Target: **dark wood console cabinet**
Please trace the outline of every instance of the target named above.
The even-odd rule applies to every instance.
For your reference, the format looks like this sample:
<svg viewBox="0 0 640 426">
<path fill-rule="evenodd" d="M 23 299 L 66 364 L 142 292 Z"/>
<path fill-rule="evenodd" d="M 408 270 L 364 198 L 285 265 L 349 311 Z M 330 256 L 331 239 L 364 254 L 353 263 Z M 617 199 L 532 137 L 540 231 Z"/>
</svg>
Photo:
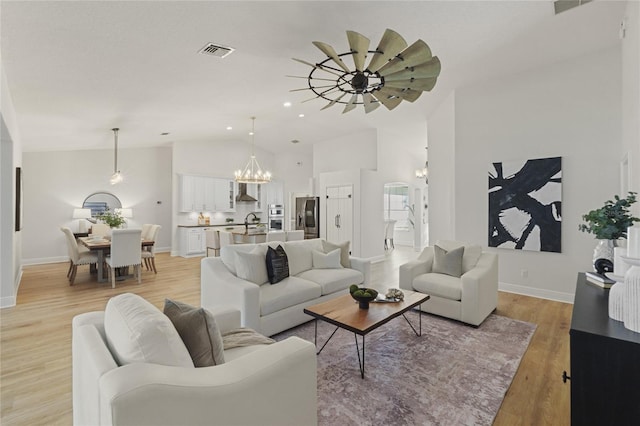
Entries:
<svg viewBox="0 0 640 426">
<path fill-rule="evenodd" d="M 625 328 L 623 323 L 608 318 L 608 301 L 609 291 L 587 282 L 583 272 L 578 275 L 570 332 L 571 394 L 571 425 L 640 425 L 640 334 Z"/>
</svg>

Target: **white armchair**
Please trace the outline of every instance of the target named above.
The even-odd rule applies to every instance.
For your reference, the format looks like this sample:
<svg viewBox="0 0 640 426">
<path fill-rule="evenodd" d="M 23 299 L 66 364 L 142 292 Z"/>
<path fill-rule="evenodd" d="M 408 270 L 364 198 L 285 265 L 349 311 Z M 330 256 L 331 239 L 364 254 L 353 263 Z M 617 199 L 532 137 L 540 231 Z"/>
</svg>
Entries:
<svg viewBox="0 0 640 426">
<path fill-rule="evenodd" d="M 73 360 L 73 425 L 259 425 L 317 425 L 317 391 L 315 346 L 310 342 L 294 337 L 268 345 L 257 345 L 230 349 L 224 352 L 225 364 L 202 368 L 167 366 L 149 363 L 135 363 L 119 366 L 107 343 L 104 321 L 104 312 L 91 312 L 76 316 L 73 320 L 72 356 Z M 221 307 L 212 312 L 221 333 L 240 327 L 240 311 Z"/>
<path fill-rule="evenodd" d="M 496 253 L 482 252 L 481 246 L 452 241 L 439 241 L 435 244 L 449 251 L 461 246 L 465 247 L 462 259 L 462 275 L 458 277 L 433 272 L 434 256 L 434 247 L 426 247 L 417 259 L 400 266 L 399 271 L 399 288 L 416 291 L 431 295 L 430 299 L 421 305 L 422 311 L 461 321 L 476 326 L 480 325 L 489 314 L 494 311 L 497 306 L 498 292 L 498 257 Z"/>
</svg>

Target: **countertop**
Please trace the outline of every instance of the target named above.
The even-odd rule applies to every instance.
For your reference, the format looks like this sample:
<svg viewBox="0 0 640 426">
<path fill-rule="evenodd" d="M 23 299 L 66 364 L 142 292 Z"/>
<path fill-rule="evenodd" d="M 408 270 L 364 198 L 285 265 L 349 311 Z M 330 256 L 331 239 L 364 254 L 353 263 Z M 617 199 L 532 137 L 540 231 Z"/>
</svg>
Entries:
<svg viewBox="0 0 640 426">
<path fill-rule="evenodd" d="M 191 228 L 200 228 L 221 227 L 227 227 L 244 226 L 244 223 L 227 223 L 223 224 L 200 225 L 195 224 L 193 225 L 178 225 L 178 227 Z M 258 224 L 259 223 L 252 222 L 248 225 L 251 226 L 257 226 Z M 259 224 L 267 225 L 267 223 L 262 223 L 262 222 Z"/>
</svg>

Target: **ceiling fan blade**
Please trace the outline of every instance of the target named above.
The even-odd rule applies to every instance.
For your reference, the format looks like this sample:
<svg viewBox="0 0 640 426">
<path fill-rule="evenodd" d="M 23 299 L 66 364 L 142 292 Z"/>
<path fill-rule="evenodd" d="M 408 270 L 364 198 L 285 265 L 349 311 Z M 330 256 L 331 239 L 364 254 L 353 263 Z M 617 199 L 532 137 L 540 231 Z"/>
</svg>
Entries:
<svg viewBox="0 0 640 426">
<path fill-rule="evenodd" d="M 372 58 L 367 69 L 371 72 L 375 72 L 377 71 L 390 60 L 394 58 L 400 52 L 407 48 L 407 43 L 400 35 L 391 29 L 387 29 L 383 35 L 376 50 L 382 53 L 375 53 Z"/>
<path fill-rule="evenodd" d="M 363 71 L 365 61 L 367 56 L 370 40 L 364 36 L 354 31 L 347 31 L 347 36 L 349 43 L 350 48 L 353 56 L 355 66 L 357 71 Z"/>
<path fill-rule="evenodd" d="M 438 77 L 441 70 L 441 65 L 439 59 L 434 56 L 431 60 L 423 64 L 412 67 L 409 67 L 394 73 L 390 74 L 384 76 L 385 82 L 410 79 L 412 78 L 418 79 Z"/>
<path fill-rule="evenodd" d="M 410 102 L 413 102 L 419 98 L 422 93 L 422 91 L 411 90 L 407 89 L 393 88 L 385 86 L 377 91 L 379 93 L 389 96 L 389 97 L 394 96 Z"/>
<path fill-rule="evenodd" d="M 327 69 L 321 65 L 317 64 L 313 64 L 307 61 L 295 58 L 292 58 L 293 60 L 304 64 L 323 71 L 342 77 L 342 74 L 340 74 L 334 71 Z"/>
<path fill-rule="evenodd" d="M 382 67 L 378 71 L 381 76 L 385 76 L 396 72 L 408 67 L 412 67 L 429 61 L 432 57 L 431 50 L 425 42 L 421 40 L 418 40 L 397 55 L 397 56 Z"/>
<path fill-rule="evenodd" d="M 409 89 L 423 91 L 428 91 L 432 90 L 436 83 L 437 79 L 435 76 L 431 78 L 417 79 L 412 79 L 392 81 L 385 81 L 385 87 L 405 89 Z"/>
<path fill-rule="evenodd" d="M 332 82 L 337 80 L 334 79 L 314 77 L 313 76 L 313 80 L 332 81 Z M 295 78 L 305 79 L 309 79 L 309 77 L 307 76 L 298 76 L 286 75 L 286 77 Z"/>
<path fill-rule="evenodd" d="M 337 64 L 341 68 L 348 73 L 351 71 L 349 69 L 343 61 L 338 55 L 333 47 L 326 43 L 315 41 L 314 40 L 313 44 L 317 47 Z"/>
<path fill-rule="evenodd" d="M 347 105 L 345 107 L 342 113 L 343 114 L 348 112 L 356 108 L 357 94 L 353 94 Z"/>
<path fill-rule="evenodd" d="M 323 92 L 320 93 L 322 94 L 319 94 L 312 98 L 307 99 L 301 102 L 302 103 L 308 102 L 309 101 L 314 100 L 322 96 L 323 95 L 327 95 L 333 92 L 334 91 L 339 90 L 336 88 L 332 89 L 329 89 Z"/>
<path fill-rule="evenodd" d="M 402 98 L 395 95 L 388 94 L 384 88 L 377 91 L 372 92 L 372 95 L 376 97 L 380 103 L 382 103 L 388 110 L 392 110 L 402 102 Z"/>
<path fill-rule="evenodd" d="M 365 113 L 368 113 L 378 108 L 380 105 L 370 93 L 363 93 L 363 96 Z"/>
<path fill-rule="evenodd" d="M 328 104 L 322 108 L 320 109 L 322 110 L 326 109 L 334 105 L 342 99 L 347 93 L 345 92 L 337 98 L 333 100 Z"/>
<path fill-rule="evenodd" d="M 313 86 L 304 88 L 296 89 L 292 89 L 288 91 L 290 92 L 294 92 L 308 90 L 316 89 L 321 88 L 334 87 L 335 85 L 336 84 L 330 84 L 332 85 Z"/>
</svg>

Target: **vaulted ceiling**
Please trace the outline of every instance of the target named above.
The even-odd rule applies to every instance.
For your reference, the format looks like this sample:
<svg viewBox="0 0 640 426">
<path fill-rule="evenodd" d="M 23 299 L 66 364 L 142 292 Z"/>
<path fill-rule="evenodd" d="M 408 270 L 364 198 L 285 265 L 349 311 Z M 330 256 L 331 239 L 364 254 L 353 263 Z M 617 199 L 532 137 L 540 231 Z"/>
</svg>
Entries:
<svg viewBox="0 0 640 426">
<path fill-rule="evenodd" d="M 98 149 L 113 147 L 112 127 L 120 127 L 119 140 L 121 148 L 163 145 L 185 141 L 248 141 L 252 115 L 256 117 L 256 146 L 276 153 L 291 148 L 291 140 L 299 140 L 301 149 L 309 149 L 314 143 L 375 128 L 392 128 L 398 134 L 424 131 L 427 116 L 453 89 L 476 81 L 517 72 L 616 45 L 626 1 L 595 1 L 556 15 L 551 1 L 118 1 L 63 1 L 31 2 L 2 0 L 0 4 L 2 68 L 10 88 L 24 151 Z M 321 111 L 328 101 L 313 98 L 312 92 L 290 90 L 306 87 L 306 80 L 287 76 L 307 76 L 311 68 L 291 59 L 296 57 L 316 64 L 327 57 L 311 43 L 316 40 L 331 44 L 339 53 L 349 51 L 346 30 L 357 31 L 370 39 L 372 50 L 388 27 L 401 34 L 410 43 L 422 38 L 443 64 L 437 86 L 413 103 L 404 102 L 390 112 L 384 106 L 366 115 L 362 106 L 344 115 L 339 105 Z M 235 48 L 235 52 L 222 59 L 197 53 L 208 41 Z"/>
</svg>

